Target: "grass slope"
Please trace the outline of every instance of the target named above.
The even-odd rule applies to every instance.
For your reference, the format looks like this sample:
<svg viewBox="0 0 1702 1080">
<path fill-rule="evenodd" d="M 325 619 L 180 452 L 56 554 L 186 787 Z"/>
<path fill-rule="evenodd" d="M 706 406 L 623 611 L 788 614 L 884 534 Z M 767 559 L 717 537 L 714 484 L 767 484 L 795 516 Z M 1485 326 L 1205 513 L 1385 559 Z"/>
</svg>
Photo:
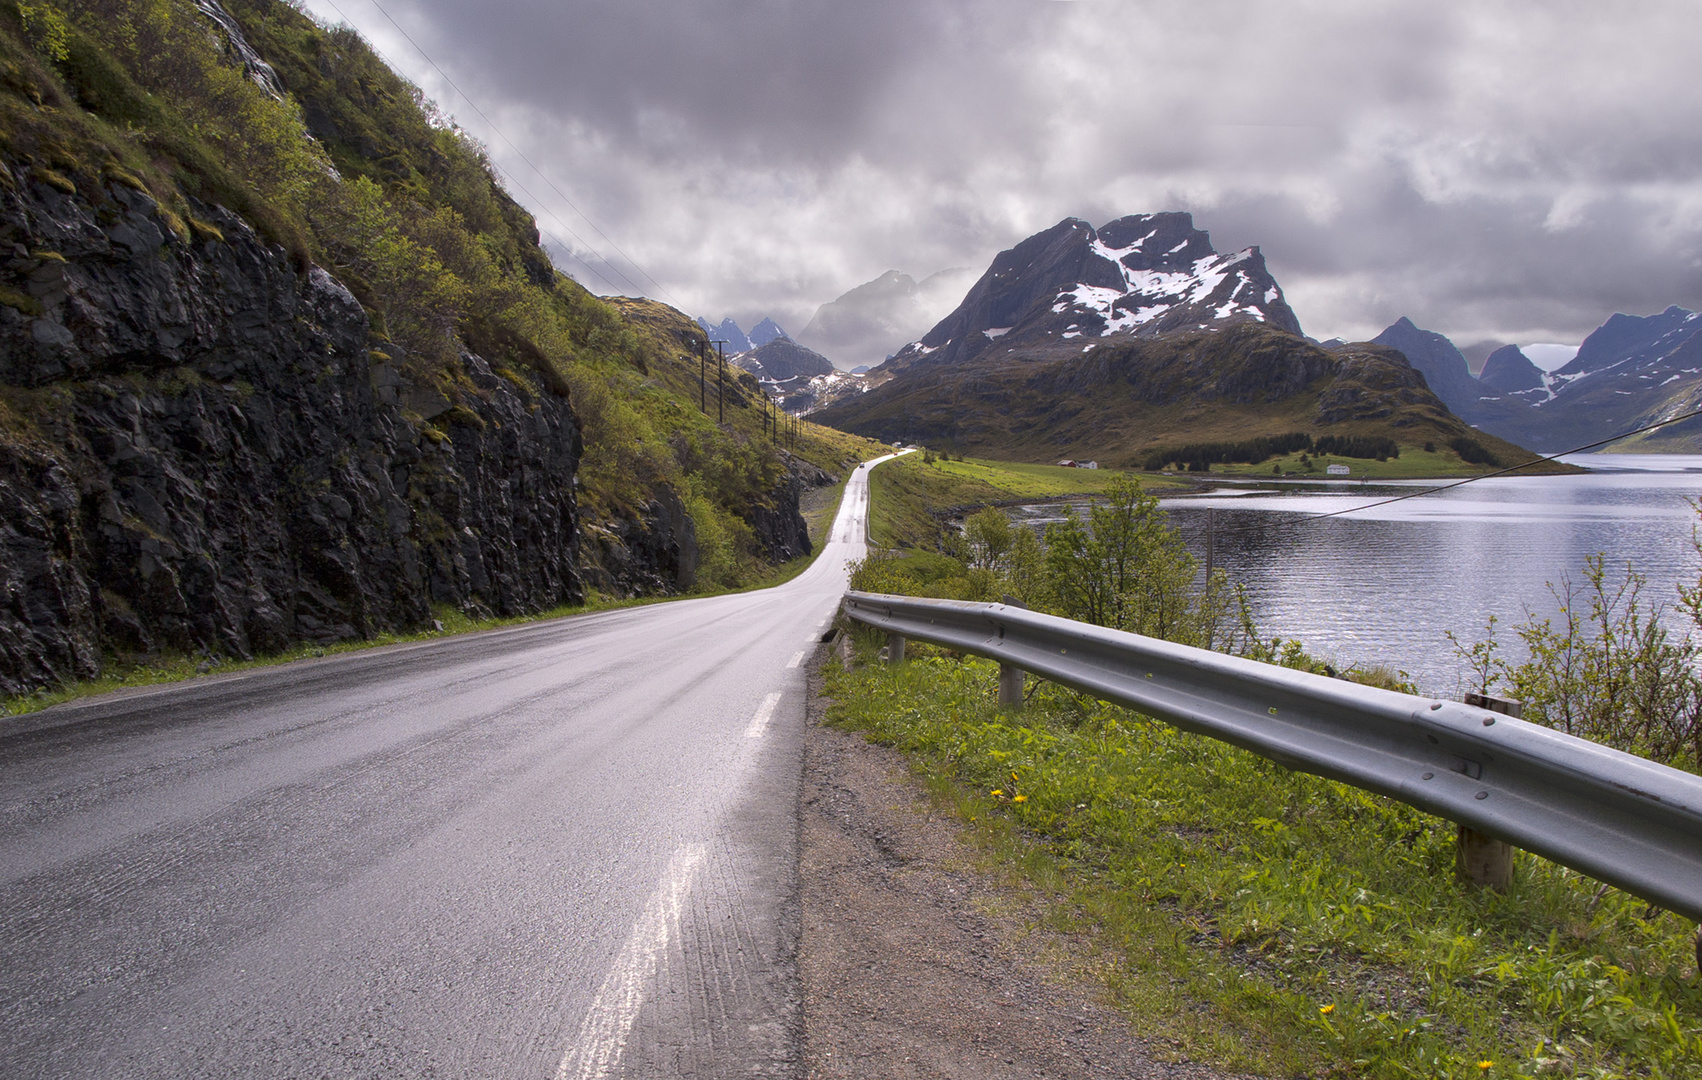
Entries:
<svg viewBox="0 0 1702 1080">
<path fill-rule="evenodd" d="M 1297 337 L 1247 324 L 1215 333 L 1191 333 L 1098 346 L 1088 353 L 1012 358 L 963 370 L 918 365 L 865 394 L 811 414 L 820 422 L 880 439 L 915 441 L 950 450 L 1025 462 L 1090 459 L 1118 468 L 1137 467 L 1152 450 L 1206 442 L 1230 442 L 1297 431 L 1320 435 L 1393 438 L 1404 457 L 1428 443 L 1444 448 L 1426 461 L 1424 475 L 1467 475 L 1487 471 L 1447 449 L 1455 438 L 1472 438 L 1507 465 L 1536 459 L 1529 451 L 1470 428 L 1448 411 L 1398 353 L 1369 345 L 1330 354 Z M 1370 475 L 1410 475 L 1381 468 Z"/>
<path fill-rule="evenodd" d="M 1272 764 L 1243 751 L 1047 685 L 1036 689 L 1020 715 L 996 708 L 997 665 L 912 643 L 912 659 L 897 669 L 871 663 L 878 640 L 858 631 L 859 668 L 828 672 L 829 721 L 906 750 L 919 771 L 953 795 L 966 826 L 1007 871 L 1052 898 L 1056 920 L 1101 948 L 1106 986 L 1140 1031 L 1181 1058 L 1277 1076 L 1412 1078 L 1587 1076 L 1680 1078 L 1702 1075 L 1702 991 L 1697 984 L 1690 924 L 1534 856 L 1520 854 L 1506 895 L 1463 888 L 1453 881 L 1453 826 L 1398 803 Z"/>
<path fill-rule="evenodd" d="M 916 452 L 880 465 L 872 472 L 870 482 L 870 541 L 883 547 L 932 547 L 938 538 L 942 515 L 989 505 L 1095 495 L 1103 492 L 1117 472 L 975 459 L 930 460 Z M 1143 478 L 1148 490 L 1188 487 L 1183 481 Z"/>
</svg>

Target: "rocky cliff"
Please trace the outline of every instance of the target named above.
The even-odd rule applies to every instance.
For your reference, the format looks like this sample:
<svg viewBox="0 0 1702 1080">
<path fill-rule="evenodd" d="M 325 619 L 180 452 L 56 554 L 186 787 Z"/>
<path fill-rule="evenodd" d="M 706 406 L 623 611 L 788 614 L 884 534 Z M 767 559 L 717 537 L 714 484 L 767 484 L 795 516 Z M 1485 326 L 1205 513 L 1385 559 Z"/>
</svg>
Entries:
<svg viewBox="0 0 1702 1080">
<path fill-rule="evenodd" d="M 301 270 L 233 214 L 199 203 L 191 230 L 122 178 L 78 186 L 45 168 L 17 162 L 0 167 L 0 242 L 7 257 L 0 284 L 0 691 L 13 693 L 99 672 L 105 654 L 171 649 L 246 656 L 303 641 L 327 642 L 430 623 L 432 604 L 505 614 L 535 611 L 583 598 L 574 479 L 582 443 L 570 404 L 545 381 L 463 353 L 448 373 L 424 379 L 396 346 L 373 340 L 363 307 L 330 275 L 317 267 Z"/>
</svg>

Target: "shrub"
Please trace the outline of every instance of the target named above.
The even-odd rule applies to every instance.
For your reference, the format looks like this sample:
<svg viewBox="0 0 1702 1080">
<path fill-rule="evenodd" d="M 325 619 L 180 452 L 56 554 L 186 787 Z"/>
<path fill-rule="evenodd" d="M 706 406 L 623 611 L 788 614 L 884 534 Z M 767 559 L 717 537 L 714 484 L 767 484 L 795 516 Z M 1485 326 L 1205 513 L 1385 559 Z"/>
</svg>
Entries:
<svg viewBox="0 0 1702 1080">
<path fill-rule="evenodd" d="M 1476 440 L 1462 435 L 1450 441 L 1449 445 L 1462 460 L 1469 464 L 1480 464 L 1499 467 L 1499 462 L 1489 450 Z"/>
</svg>

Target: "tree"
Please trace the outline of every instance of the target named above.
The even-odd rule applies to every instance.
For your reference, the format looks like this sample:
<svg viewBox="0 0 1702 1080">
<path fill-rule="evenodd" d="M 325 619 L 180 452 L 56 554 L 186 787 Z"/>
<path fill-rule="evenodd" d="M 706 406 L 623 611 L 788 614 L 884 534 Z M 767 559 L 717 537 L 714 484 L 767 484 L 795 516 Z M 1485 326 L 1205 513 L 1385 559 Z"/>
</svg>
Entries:
<svg viewBox="0 0 1702 1080">
<path fill-rule="evenodd" d="M 972 567 L 990 570 L 1001 570 L 1013 545 L 1015 532 L 1004 512 L 994 507 L 986 507 L 966 519 L 963 536 L 968 547 L 969 562 Z"/>
</svg>

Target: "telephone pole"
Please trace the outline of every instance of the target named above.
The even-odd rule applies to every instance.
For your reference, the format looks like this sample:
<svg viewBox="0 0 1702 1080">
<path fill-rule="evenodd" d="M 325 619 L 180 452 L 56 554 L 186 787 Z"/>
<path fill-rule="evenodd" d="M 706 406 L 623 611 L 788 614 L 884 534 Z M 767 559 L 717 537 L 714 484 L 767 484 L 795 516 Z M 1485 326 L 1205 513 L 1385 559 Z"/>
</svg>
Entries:
<svg viewBox="0 0 1702 1080">
<path fill-rule="evenodd" d="M 722 340 L 717 340 L 713 343 L 717 346 L 718 360 L 718 424 L 724 423 L 724 388 L 725 380 L 724 371 L 725 367 L 724 346 L 728 341 Z"/>
<path fill-rule="evenodd" d="M 700 411 L 706 414 L 706 361 L 707 339 L 698 339 L 698 349 L 700 361 Z"/>
</svg>

